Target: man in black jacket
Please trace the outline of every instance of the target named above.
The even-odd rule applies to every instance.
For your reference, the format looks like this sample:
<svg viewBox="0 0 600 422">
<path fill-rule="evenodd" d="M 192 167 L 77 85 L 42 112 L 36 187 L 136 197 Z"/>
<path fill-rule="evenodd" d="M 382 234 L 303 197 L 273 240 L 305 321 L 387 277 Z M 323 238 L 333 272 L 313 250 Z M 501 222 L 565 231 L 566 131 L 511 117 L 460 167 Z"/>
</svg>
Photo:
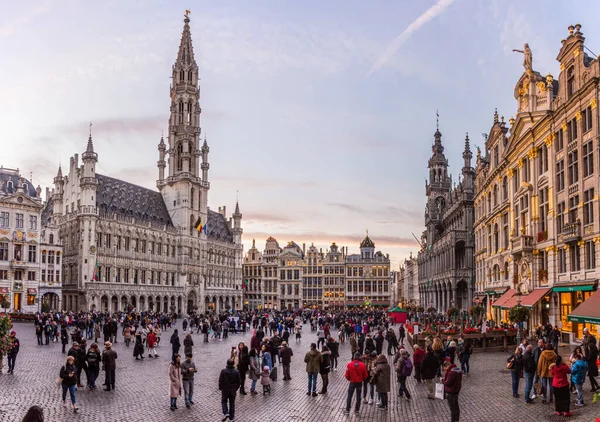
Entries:
<svg viewBox="0 0 600 422">
<path fill-rule="evenodd" d="M 291 358 L 293 355 L 293 350 L 288 346 L 286 341 L 283 341 L 281 349 L 279 353 L 281 360 L 282 358 L 283 372 L 283 380 L 291 380 L 290 370 Z"/>
<path fill-rule="evenodd" d="M 226 368 L 221 371 L 219 378 L 219 389 L 222 393 L 222 409 L 224 417 L 222 420 L 224 422 L 228 420 L 233 422 L 235 414 L 235 400 L 237 391 L 240 387 L 241 383 L 239 371 L 234 368 L 234 360 L 228 359 Z"/>
<path fill-rule="evenodd" d="M 534 376 L 537 371 L 537 367 L 533 353 L 533 349 L 532 345 L 528 345 L 525 352 L 523 356 L 523 367 L 524 375 L 526 383 L 525 388 L 525 403 L 529 404 L 533 404 L 535 402 L 530 398 L 531 388 L 532 390 Z"/>
<path fill-rule="evenodd" d="M 432 345 L 428 345 L 426 349 L 426 353 L 421 363 L 421 376 L 427 388 L 427 399 L 435 399 L 435 388 L 433 380 L 438 372 L 439 362 L 437 358 L 433 353 Z"/>
</svg>

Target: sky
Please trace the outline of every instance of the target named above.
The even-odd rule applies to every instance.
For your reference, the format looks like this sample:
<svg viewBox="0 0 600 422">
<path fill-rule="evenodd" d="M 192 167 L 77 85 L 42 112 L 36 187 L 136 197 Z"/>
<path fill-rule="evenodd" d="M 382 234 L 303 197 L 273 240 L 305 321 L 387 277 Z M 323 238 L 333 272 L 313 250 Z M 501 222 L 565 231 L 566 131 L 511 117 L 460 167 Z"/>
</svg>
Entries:
<svg viewBox="0 0 600 422">
<path fill-rule="evenodd" d="M 590 49 L 600 53 L 600 28 L 596 24 L 600 2 L 560 1 L 541 8 L 539 2 L 519 0 L 379 0 L 281 1 L 275 0 L 222 2 L 165 0 L 123 1 L 30 0 L 20 2 L 0 0 L 0 165 L 18 169 L 36 185 L 50 186 L 61 161 L 65 166 L 73 154 L 85 151 L 90 120 L 100 173 L 155 189 L 160 135 L 168 130 L 170 74 L 177 54 L 185 9 L 190 9 L 193 44 L 201 78 L 201 126 L 210 147 L 209 204 L 212 210 L 224 205 L 232 213 L 238 196 L 247 250 L 254 239 L 262 250 L 267 236 L 275 236 L 283 247 L 290 240 L 326 249 L 333 241 L 356 253 L 367 229 L 378 250 L 390 254 L 394 269 L 420 247 L 411 233 L 419 237 L 424 228 L 425 181 L 438 112 L 445 150 L 455 182 L 460 174 L 466 132 L 474 145 L 483 146 L 483 135 L 492 127 L 494 108 L 507 119 L 517 111 L 512 89 L 523 72 L 522 55 L 511 51 L 528 41 L 533 53 L 533 68 L 543 75 L 560 72 L 556 57 L 570 24 L 580 23 Z"/>
</svg>

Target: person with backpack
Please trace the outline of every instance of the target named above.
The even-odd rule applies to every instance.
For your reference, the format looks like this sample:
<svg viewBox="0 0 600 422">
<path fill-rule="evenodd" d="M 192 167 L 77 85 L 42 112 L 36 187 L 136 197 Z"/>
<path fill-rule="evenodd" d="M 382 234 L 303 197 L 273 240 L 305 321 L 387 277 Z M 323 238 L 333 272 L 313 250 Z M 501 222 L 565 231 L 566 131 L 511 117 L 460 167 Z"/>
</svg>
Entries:
<svg viewBox="0 0 600 422">
<path fill-rule="evenodd" d="M 347 394 L 346 407 L 344 410 L 344 414 L 349 414 L 352 402 L 352 396 L 356 390 L 356 394 L 355 414 L 358 415 L 360 411 L 361 399 L 361 393 L 363 381 L 368 377 L 368 373 L 365 364 L 360 361 L 361 356 L 360 353 L 356 352 L 353 357 L 352 361 L 348 363 L 345 374 L 345 378 L 349 381 L 349 385 Z"/>
<path fill-rule="evenodd" d="M 459 422 L 460 416 L 460 411 L 458 398 L 462 385 L 462 371 L 448 360 L 444 362 L 443 366 L 444 370 L 443 382 L 444 386 L 444 391 L 451 413 L 451 422 Z"/>
<path fill-rule="evenodd" d="M 411 396 L 406 386 L 406 379 L 412 374 L 413 368 L 413 364 L 410 358 L 409 352 L 404 349 L 401 349 L 394 359 L 394 364 L 396 367 L 397 378 L 399 386 L 398 389 L 398 397 L 406 397 L 407 400 L 410 400 Z"/>
<path fill-rule="evenodd" d="M 98 349 L 98 345 L 94 342 L 90 347 L 87 353 L 86 358 L 87 363 L 88 367 L 87 376 L 87 380 L 88 388 L 92 390 L 96 390 L 96 385 L 95 383 L 100 371 L 101 355 Z"/>
</svg>

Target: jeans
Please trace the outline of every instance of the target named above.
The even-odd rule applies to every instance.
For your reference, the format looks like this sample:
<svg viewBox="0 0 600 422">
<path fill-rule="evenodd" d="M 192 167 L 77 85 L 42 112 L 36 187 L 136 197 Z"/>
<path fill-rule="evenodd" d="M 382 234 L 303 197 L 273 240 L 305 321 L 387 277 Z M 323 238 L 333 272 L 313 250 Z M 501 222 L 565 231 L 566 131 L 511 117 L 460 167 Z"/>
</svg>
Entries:
<svg viewBox="0 0 600 422">
<path fill-rule="evenodd" d="M 237 391 L 222 391 L 222 399 L 221 401 L 222 405 L 222 409 L 223 415 L 229 415 L 229 419 L 233 421 L 235 414 L 235 400 Z"/>
<path fill-rule="evenodd" d="M 411 396 L 406 386 L 406 377 L 404 376 L 398 376 L 398 381 L 399 385 L 398 390 L 398 396 L 401 396 L 406 395 L 407 398 L 410 398 Z"/>
<path fill-rule="evenodd" d="M 575 385 L 577 392 L 578 403 L 583 403 L 583 384 L 575 384 Z"/>
<path fill-rule="evenodd" d="M 170 405 L 172 408 L 176 407 L 177 397 L 171 397 L 170 400 Z"/>
<path fill-rule="evenodd" d="M 69 386 L 62 384 L 62 397 L 63 403 L 66 399 L 67 390 L 68 391 L 69 391 L 72 404 L 75 405 L 76 403 L 76 387 L 75 385 Z"/>
<path fill-rule="evenodd" d="M 105 372 L 105 384 L 107 388 L 108 389 L 113 388 L 114 390 L 115 384 L 115 370 L 114 368 L 112 369 L 106 369 Z"/>
<path fill-rule="evenodd" d="M 461 369 L 464 374 L 468 374 L 470 371 L 470 355 L 465 355 L 461 363 Z"/>
<path fill-rule="evenodd" d="M 15 362 L 16 358 L 16 354 L 8 354 L 7 358 L 8 364 L 8 371 L 12 373 L 14 370 Z"/>
<path fill-rule="evenodd" d="M 95 387 L 96 380 L 99 374 L 99 368 L 97 367 L 89 367 L 88 370 L 88 386 L 93 387 Z"/>
<path fill-rule="evenodd" d="M 346 411 L 350 411 L 351 406 L 352 402 L 352 396 L 356 390 L 356 398 L 355 411 L 358 412 L 360 411 L 361 398 L 362 382 L 357 382 L 355 383 L 350 383 L 348 388 L 346 406 Z"/>
<path fill-rule="evenodd" d="M 250 390 L 252 392 L 254 392 L 256 388 L 257 380 L 252 380 Z"/>
<path fill-rule="evenodd" d="M 552 400 L 553 398 L 554 393 L 554 389 L 552 385 L 552 378 L 548 377 L 543 377 L 542 380 L 542 390 L 544 401 L 547 397 L 547 388 L 549 385 L 549 400 Z"/>
<path fill-rule="evenodd" d="M 414 363 L 414 367 L 415 373 L 414 371 L 414 376 L 417 382 L 421 382 L 421 363 Z"/>
<path fill-rule="evenodd" d="M 291 379 L 290 370 L 290 363 L 283 363 L 283 376 L 284 380 Z"/>
<path fill-rule="evenodd" d="M 189 380 L 185 379 L 182 381 L 184 393 L 184 398 L 186 406 L 187 405 L 193 400 L 194 382 L 193 378 Z"/>
<path fill-rule="evenodd" d="M 458 394 L 456 393 L 446 393 L 446 399 L 448 400 L 448 404 L 450 408 L 451 416 L 451 422 L 458 422 L 460 418 L 460 410 L 458 400 Z"/>
<path fill-rule="evenodd" d="M 308 392 L 316 392 L 317 386 L 317 382 L 318 374 L 314 373 L 308 373 Z"/>
<path fill-rule="evenodd" d="M 381 406 L 385 408 L 388 406 L 388 393 L 386 392 L 384 393 L 378 393 L 380 394 L 381 402 Z"/>
<path fill-rule="evenodd" d="M 372 401 L 374 398 L 374 394 L 375 386 L 368 383 L 368 379 L 364 381 L 363 382 L 363 389 L 362 391 L 363 395 L 363 399 L 366 399 L 369 394 Z M 369 389 L 369 385 L 370 387 L 370 392 Z"/>
<path fill-rule="evenodd" d="M 518 394 L 519 386 L 520 372 L 515 370 L 513 370 L 512 372 L 511 370 L 512 384 L 512 391 L 513 397 L 517 396 Z"/>
<path fill-rule="evenodd" d="M 424 379 L 424 382 L 426 386 L 427 390 L 427 397 L 430 398 L 435 398 L 435 387 L 433 379 Z"/>
<path fill-rule="evenodd" d="M 531 392 L 533 385 L 533 383 L 534 373 L 532 373 L 524 372 L 525 380 L 526 384 L 525 385 L 525 395 L 524 399 L 526 403 L 530 401 Z"/>
</svg>

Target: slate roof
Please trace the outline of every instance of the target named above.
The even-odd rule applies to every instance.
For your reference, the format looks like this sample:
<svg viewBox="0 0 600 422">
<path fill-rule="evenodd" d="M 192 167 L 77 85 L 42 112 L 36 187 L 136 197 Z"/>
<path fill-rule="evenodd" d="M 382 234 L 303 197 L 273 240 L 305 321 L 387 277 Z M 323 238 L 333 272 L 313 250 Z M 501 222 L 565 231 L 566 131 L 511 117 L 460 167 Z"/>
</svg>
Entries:
<svg viewBox="0 0 600 422">
<path fill-rule="evenodd" d="M 45 204 L 43 210 L 42 208 L 41 217 L 41 222 L 42 226 L 48 225 L 50 223 L 53 213 L 53 201 L 50 199 L 48 199 Z"/>
<path fill-rule="evenodd" d="M 227 222 L 224 216 L 217 212 L 208 209 L 207 222 L 207 237 L 211 239 L 229 242 L 229 243 L 233 243 L 233 236 L 230 230 Z"/>
<path fill-rule="evenodd" d="M 96 202 L 98 207 L 102 210 L 130 217 L 149 220 L 171 226 L 173 225 L 170 216 L 160 192 L 149 189 L 107 176 L 96 174 L 98 185 L 96 195 Z"/>
<path fill-rule="evenodd" d="M 32 183 L 26 179 L 16 174 L 12 174 L 0 171 L 0 192 L 5 195 L 10 195 L 16 193 L 19 186 L 25 183 L 27 188 L 26 192 L 29 197 L 34 198 L 37 196 L 36 190 Z M 13 184 L 8 183 L 9 181 Z"/>
</svg>

